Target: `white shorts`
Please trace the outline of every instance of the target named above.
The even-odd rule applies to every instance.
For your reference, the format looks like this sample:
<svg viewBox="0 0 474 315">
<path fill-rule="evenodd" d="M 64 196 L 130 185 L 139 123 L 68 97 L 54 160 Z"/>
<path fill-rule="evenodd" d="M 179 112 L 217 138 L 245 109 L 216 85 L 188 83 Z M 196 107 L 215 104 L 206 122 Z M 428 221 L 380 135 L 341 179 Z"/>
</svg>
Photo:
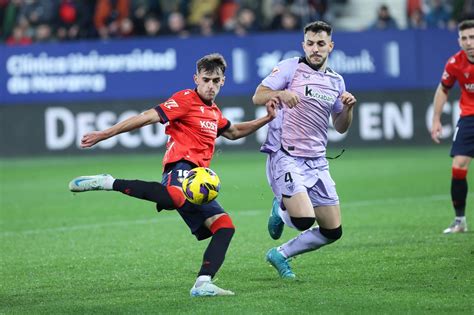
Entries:
<svg viewBox="0 0 474 315">
<path fill-rule="evenodd" d="M 301 192 L 307 192 L 312 203 L 313 207 L 335 205 L 339 204 L 339 198 L 336 191 L 335 183 L 330 175 L 328 162 L 325 157 L 315 158 L 311 158 L 293 157 L 280 150 L 279 151 L 268 154 L 266 171 L 268 181 L 275 196 L 281 201 L 282 196 L 289 197 Z"/>
</svg>

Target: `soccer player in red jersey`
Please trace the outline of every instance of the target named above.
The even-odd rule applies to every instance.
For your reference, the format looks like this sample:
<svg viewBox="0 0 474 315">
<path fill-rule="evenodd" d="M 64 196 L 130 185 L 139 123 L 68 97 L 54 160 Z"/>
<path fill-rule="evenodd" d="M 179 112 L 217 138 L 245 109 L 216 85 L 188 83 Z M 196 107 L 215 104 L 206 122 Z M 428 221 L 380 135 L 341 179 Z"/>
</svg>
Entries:
<svg viewBox="0 0 474 315">
<path fill-rule="evenodd" d="M 267 116 L 250 121 L 233 124 L 224 117 L 214 101 L 224 83 L 225 77 L 226 62 L 220 54 L 210 54 L 198 60 L 194 80 L 197 88 L 179 91 L 166 101 L 153 108 L 119 123 L 103 131 L 95 131 L 85 134 L 81 141 L 81 147 L 87 148 L 116 135 L 155 123 L 167 124 L 165 131 L 169 136 L 163 161 L 163 175 L 161 183 L 136 180 L 115 179 L 110 175 L 81 176 L 72 180 L 69 185 L 70 191 L 77 192 L 96 190 L 113 190 L 138 198 L 154 202 L 158 211 L 165 209 L 176 209 L 197 239 L 201 240 L 211 238 L 203 257 L 203 261 L 196 281 L 190 292 L 191 296 L 234 295 L 232 291 L 222 289 L 213 284 L 212 279 L 221 266 L 235 230 L 231 218 L 215 200 L 203 205 L 195 205 L 186 200 L 180 186 L 188 171 L 196 166 L 209 167 L 214 152 L 216 137 L 221 136 L 233 140 L 247 136 L 266 124 L 274 118 L 276 101 L 272 100 L 266 104 Z"/>
<path fill-rule="evenodd" d="M 453 205 L 455 212 L 455 219 L 451 225 L 443 231 L 446 234 L 453 233 L 466 232 L 467 230 L 465 211 L 468 188 L 466 179 L 469 165 L 474 155 L 474 20 L 467 20 L 460 23 L 458 27 L 459 35 L 458 41 L 461 49 L 458 53 L 449 58 L 444 70 L 441 81 L 434 95 L 434 111 L 432 123 L 431 136 L 434 142 L 439 143 L 442 130 L 441 117 L 444 105 L 447 102 L 449 90 L 454 86 L 456 79 L 461 87 L 461 97 L 459 102 L 461 111 L 460 117 L 455 131 L 450 155 L 453 157 L 452 167 L 451 196 Z"/>
</svg>

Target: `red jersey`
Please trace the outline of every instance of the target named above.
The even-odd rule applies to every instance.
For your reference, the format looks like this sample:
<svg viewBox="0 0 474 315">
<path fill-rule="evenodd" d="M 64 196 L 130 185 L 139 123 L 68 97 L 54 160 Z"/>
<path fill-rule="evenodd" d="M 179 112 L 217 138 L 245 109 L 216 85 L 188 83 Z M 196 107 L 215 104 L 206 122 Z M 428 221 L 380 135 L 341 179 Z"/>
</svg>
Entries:
<svg viewBox="0 0 474 315">
<path fill-rule="evenodd" d="M 211 105 L 205 104 L 195 90 L 187 89 L 176 93 L 166 101 L 155 107 L 163 123 L 168 123 L 164 131 L 169 137 L 166 147 L 166 152 L 163 159 L 163 166 L 181 160 L 186 160 L 193 163 L 198 166 L 209 167 L 215 148 L 215 140 L 219 135 L 230 127 L 230 121 L 225 118 L 215 103 Z"/>
<path fill-rule="evenodd" d="M 461 107 L 461 117 L 470 116 L 474 116 L 474 64 L 469 61 L 465 52 L 461 50 L 450 58 L 446 64 L 442 77 L 441 83 L 445 88 L 450 89 L 454 84 L 456 80 L 457 80 L 461 88 L 460 109 Z"/>
</svg>

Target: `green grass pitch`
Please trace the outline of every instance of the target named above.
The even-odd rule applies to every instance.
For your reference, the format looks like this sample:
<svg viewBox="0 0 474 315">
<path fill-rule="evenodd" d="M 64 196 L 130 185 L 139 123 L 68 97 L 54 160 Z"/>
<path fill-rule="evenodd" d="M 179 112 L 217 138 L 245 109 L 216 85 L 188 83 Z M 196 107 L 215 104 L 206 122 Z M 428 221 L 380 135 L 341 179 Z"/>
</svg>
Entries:
<svg viewBox="0 0 474 315">
<path fill-rule="evenodd" d="M 69 158 L 1 159 L 0 284 L 0 314 L 134 313 L 227 314 L 315 314 L 381 314 L 385 313 L 474 314 L 474 232 L 442 236 L 441 231 L 451 222 L 453 215 L 450 203 L 450 160 L 447 147 L 357 150 L 351 148 L 340 158 L 329 163 L 341 200 L 344 234 L 338 243 L 298 257 L 291 262 L 298 281 L 284 281 L 278 278 L 275 270 L 264 262 L 264 255 L 269 248 L 281 244 L 267 236 L 266 225 L 272 197 L 265 178 L 265 155 L 256 153 L 217 152 L 212 167 L 221 177 L 222 187 L 218 200 L 231 215 L 237 229 L 225 262 L 218 275 L 218 285 L 236 292 L 236 297 L 190 298 L 189 291 L 194 282 L 207 241 L 197 242 L 175 211 L 156 213 L 153 204 L 111 192 L 91 192 L 74 195 L 67 190 L 68 181 L 76 176 L 108 172 L 119 178 L 161 179 L 161 155 L 133 155 Z M 470 174 L 471 191 L 468 200 L 468 222 L 474 231 L 474 176 Z M 296 235 L 296 231 L 286 228 L 281 240 L 286 241 Z"/>
</svg>

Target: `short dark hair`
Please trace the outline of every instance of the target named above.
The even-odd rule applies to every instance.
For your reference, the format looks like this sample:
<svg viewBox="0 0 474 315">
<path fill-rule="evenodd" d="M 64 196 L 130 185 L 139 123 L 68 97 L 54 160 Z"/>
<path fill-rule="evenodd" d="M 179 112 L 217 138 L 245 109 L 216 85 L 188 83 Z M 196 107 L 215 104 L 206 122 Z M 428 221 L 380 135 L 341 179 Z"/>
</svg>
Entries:
<svg viewBox="0 0 474 315">
<path fill-rule="evenodd" d="M 474 20 L 470 19 L 472 20 L 465 20 L 460 23 L 459 22 L 458 29 L 460 31 L 462 31 L 467 29 L 474 28 Z"/>
<path fill-rule="evenodd" d="M 212 73 L 217 71 L 220 69 L 223 75 L 227 66 L 226 62 L 224 58 L 221 54 L 217 53 L 213 53 L 208 55 L 207 55 L 198 60 L 196 64 L 196 70 L 198 74 L 202 71 Z"/>
<path fill-rule="evenodd" d="M 329 35 L 331 35 L 332 31 L 332 27 L 328 24 L 326 22 L 320 21 L 316 21 L 306 25 L 304 28 L 304 34 L 305 34 L 309 31 L 316 33 L 322 32 L 323 31 L 327 33 Z"/>
</svg>

